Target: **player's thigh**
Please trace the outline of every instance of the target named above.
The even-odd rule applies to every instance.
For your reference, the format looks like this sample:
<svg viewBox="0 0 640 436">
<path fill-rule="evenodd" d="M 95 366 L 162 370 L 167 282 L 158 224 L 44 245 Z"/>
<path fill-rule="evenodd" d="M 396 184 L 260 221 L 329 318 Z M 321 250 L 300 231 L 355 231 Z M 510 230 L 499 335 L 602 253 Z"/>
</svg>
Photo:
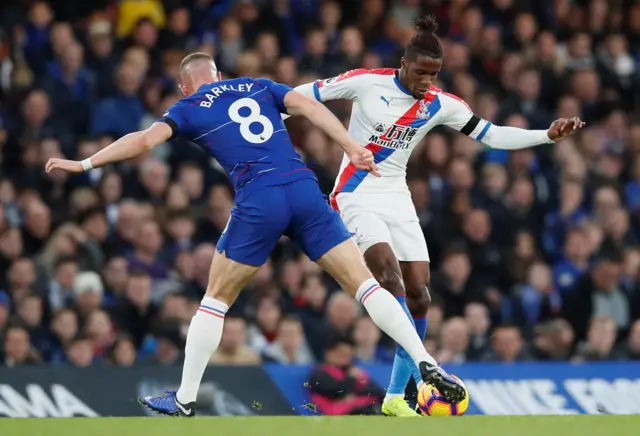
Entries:
<svg viewBox="0 0 640 436">
<path fill-rule="evenodd" d="M 391 236 L 389 227 L 386 222 L 383 215 L 373 209 L 361 198 L 344 195 L 340 195 L 337 199 L 340 209 L 340 215 L 347 228 L 353 236 L 362 253 L 366 253 L 372 247 L 380 243 L 391 244 Z M 378 201 L 372 197 L 369 201 L 373 202 Z"/>
<path fill-rule="evenodd" d="M 231 217 L 217 245 L 217 251 L 225 253 L 225 257 L 241 264 L 258 267 L 264 264 L 288 226 L 291 218 L 290 209 L 288 205 L 286 194 L 281 186 L 273 186 L 258 190 L 245 199 L 232 210 Z"/>
<path fill-rule="evenodd" d="M 390 228 L 391 240 L 391 244 L 394 252 L 397 258 L 400 262 L 429 262 L 429 255 L 425 238 L 417 217 L 416 219 L 407 221 L 392 221 L 388 223 Z"/>
<path fill-rule="evenodd" d="M 292 219 L 286 233 L 305 253 L 313 261 L 317 260 L 335 246 L 352 237 L 337 212 L 330 207 L 315 180 L 309 179 L 295 182 L 287 185 L 287 192 L 292 210 Z"/>
<path fill-rule="evenodd" d="M 350 238 L 333 247 L 319 258 L 315 261 L 337 281 L 345 291 L 355 297 L 357 291 L 361 284 L 373 277 L 366 265 L 359 249 L 354 240 Z"/>
<path fill-rule="evenodd" d="M 212 297 L 223 302 L 229 306 L 234 303 L 239 293 L 259 269 L 260 266 L 249 265 L 237 262 L 228 258 L 224 252 L 215 252 L 210 269 L 209 280 L 206 292 L 206 296 Z"/>
<path fill-rule="evenodd" d="M 381 286 L 396 296 L 405 295 L 402 272 L 400 268 L 400 265 L 390 244 L 385 242 L 381 242 L 369 247 L 364 253 L 364 258 L 367 266 Z"/>
</svg>

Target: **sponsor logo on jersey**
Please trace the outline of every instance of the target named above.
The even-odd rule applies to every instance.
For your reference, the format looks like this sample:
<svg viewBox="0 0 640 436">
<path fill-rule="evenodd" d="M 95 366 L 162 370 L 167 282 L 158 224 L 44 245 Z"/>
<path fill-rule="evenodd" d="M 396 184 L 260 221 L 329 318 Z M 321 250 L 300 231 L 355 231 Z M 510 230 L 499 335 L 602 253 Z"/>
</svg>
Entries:
<svg viewBox="0 0 640 436">
<path fill-rule="evenodd" d="M 378 123 L 373 126 L 374 132 L 369 139 L 369 142 L 388 148 L 399 149 L 408 149 L 413 138 L 419 130 L 413 127 L 402 125 L 394 124 L 390 126 L 386 126 L 382 123 Z"/>
</svg>

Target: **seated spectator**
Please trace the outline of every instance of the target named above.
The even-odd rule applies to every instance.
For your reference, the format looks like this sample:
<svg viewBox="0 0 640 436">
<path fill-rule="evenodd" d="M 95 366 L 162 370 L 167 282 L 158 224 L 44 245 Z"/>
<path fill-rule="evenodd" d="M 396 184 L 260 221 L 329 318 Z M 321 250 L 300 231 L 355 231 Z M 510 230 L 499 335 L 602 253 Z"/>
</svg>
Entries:
<svg viewBox="0 0 640 436">
<path fill-rule="evenodd" d="M 469 335 L 467 326 L 463 318 L 459 317 L 453 317 L 444 322 L 441 333 L 440 347 L 434 357 L 439 364 L 456 363 L 463 363 L 467 360 L 466 356 L 469 344 Z"/>
<path fill-rule="evenodd" d="M 573 350 L 574 338 L 574 331 L 566 320 L 558 318 L 535 326 L 534 335 L 531 351 L 532 356 L 535 360 L 546 361 L 559 361 L 566 360 L 570 357 Z"/>
<path fill-rule="evenodd" d="M 260 363 L 260 356 L 246 344 L 247 340 L 247 328 L 245 320 L 243 318 L 226 314 L 221 341 L 219 346 L 209 361 L 210 365 L 256 365 Z"/>
<path fill-rule="evenodd" d="M 42 297 L 35 295 L 30 295 L 22 300 L 17 306 L 17 320 L 22 326 L 28 330 L 31 344 L 38 352 L 40 356 L 46 360 L 51 352 L 52 340 L 50 331 L 44 323 L 44 307 Z"/>
<path fill-rule="evenodd" d="M 116 341 L 111 350 L 110 355 L 110 360 L 113 365 L 121 367 L 129 367 L 135 364 L 137 359 L 135 346 L 130 338 L 126 336 L 120 336 Z"/>
<path fill-rule="evenodd" d="M 113 323 L 108 313 L 103 310 L 96 310 L 89 314 L 85 322 L 84 331 L 86 333 L 87 339 L 91 341 L 94 354 L 100 357 L 106 357 L 106 354 L 113 345 L 117 337 Z"/>
<path fill-rule="evenodd" d="M 611 317 L 614 321 L 618 331 L 625 331 L 630 324 L 631 309 L 628 298 L 621 288 L 622 258 L 616 253 L 603 255 L 595 264 L 591 272 L 582 279 L 574 292 L 564 298 L 563 309 L 566 318 L 572 325 L 576 333 L 576 339 L 581 340 L 586 338 L 589 322 L 594 315 Z"/>
<path fill-rule="evenodd" d="M 60 363 L 64 361 L 64 351 L 71 342 L 77 335 L 79 330 L 78 315 L 71 309 L 61 309 L 53 313 L 51 325 L 52 336 L 52 349 L 48 360 L 53 363 Z"/>
<path fill-rule="evenodd" d="M 8 294 L 4 291 L 0 291 L 0 331 L 4 331 L 9 321 L 11 309 L 11 300 Z"/>
<path fill-rule="evenodd" d="M 275 341 L 278 334 L 279 326 L 282 316 L 281 309 L 273 298 L 264 297 L 258 303 L 256 314 L 256 322 L 248 327 L 247 333 L 248 335 L 248 343 L 250 347 L 259 353 L 263 353 L 266 348 Z"/>
<path fill-rule="evenodd" d="M 48 302 L 49 310 L 56 311 L 64 307 L 72 306 L 75 294 L 73 288 L 74 282 L 78 272 L 78 264 L 75 258 L 71 257 L 60 257 L 55 263 L 53 277 L 49 285 L 48 293 Z"/>
<path fill-rule="evenodd" d="M 164 322 L 152 332 L 155 339 L 155 352 L 150 362 L 157 365 L 168 366 L 181 364 L 184 358 L 183 352 L 185 344 L 185 341 L 181 334 L 179 322 L 176 320 L 171 322 Z"/>
<path fill-rule="evenodd" d="M 83 318 L 88 316 L 92 312 L 99 309 L 102 303 L 103 295 L 104 291 L 102 281 L 99 275 L 94 272 L 81 272 L 75 278 L 73 287 L 75 295 L 75 306 Z"/>
<path fill-rule="evenodd" d="M 96 363 L 97 363 L 98 359 L 94 354 L 92 341 L 85 337 L 80 336 L 70 342 L 66 348 L 66 363 L 79 368 L 83 368 L 91 366 Z"/>
<path fill-rule="evenodd" d="M 554 279 L 554 285 L 561 295 L 571 292 L 589 265 L 589 256 L 588 243 L 585 235 L 583 231 L 579 229 L 575 229 L 568 232 L 565 239 L 564 252 L 564 258 L 555 265 L 553 273 Z"/>
<path fill-rule="evenodd" d="M 509 325 L 503 325 L 495 328 L 491 338 L 490 349 L 483 360 L 489 362 L 498 362 L 511 363 L 529 360 L 528 354 L 524 347 L 524 341 L 520 330 L 517 326 Z"/>
<path fill-rule="evenodd" d="M 129 274 L 125 295 L 121 296 L 112 307 L 110 312 L 116 325 L 119 330 L 128 332 L 132 337 L 137 347 L 140 347 L 144 338 L 149 331 L 156 314 L 157 310 L 156 306 L 151 303 L 151 278 L 144 272 L 134 271 Z"/>
<path fill-rule="evenodd" d="M 636 320 L 632 325 L 626 342 L 620 346 L 615 354 L 620 357 L 624 359 L 632 360 L 636 361 L 640 360 L 640 320 Z"/>
<path fill-rule="evenodd" d="M 465 307 L 465 320 L 469 335 L 469 345 L 467 351 L 467 359 L 471 361 L 476 360 L 481 360 L 487 351 L 489 340 L 489 329 L 491 325 L 489 317 L 489 312 L 486 306 L 482 303 L 472 302 Z"/>
<path fill-rule="evenodd" d="M 31 346 L 29 339 L 29 333 L 25 327 L 19 325 L 15 325 L 6 329 L 4 333 L 3 350 L 2 364 L 7 367 L 11 367 L 37 364 L 41 362 L 40 356 Z"/>
<path fill-rule="evenodd" d="M 553 287 L 551 271 L 547 265 L 541 262 L 535 262 L 530 267 L 527 276 L 527 283 L 521 285 L 516 288 L 514 299 L 513 301 L 514 321 L 528 329 L 532 328 L 536 323 L 544 321 L 560 313 L 561 307 L 561 299 L 559 294 Z"/>
<path fill-rule="evenodd" d="M 311 392 L 311 400 L 317 407 L 319 412 L 326 415 L 376 415 L 381 414 L 381 405 L 384 395 L 384 391 L 373 383 L 365 371 L 353 365 L 354 351 L 354 343 L 349 339 L 335 333 L 329 337 L 324 353 L 325 357 L 324 362 L 313 369 L 310 375 L 308 384 Z"/>
<path fill-rule="evenodd" d="M 369 316 L 362 316 L 356 323 L 353 334 L 353 337 L 355 346 L 354 357 L 356 364 L 389 363 L 393 361 L 395 352 L 388 346 L 381 343 L 381 339 L 382 335 L 380 330 L 373 322 Z"/>
<path fill-rule="evenodd" d="M 330 298 L 327 304 L 326 315 L 329 327 L 331 330 L 344 335 L 350 334 L 359 316 L 360 309 L 357 304 L 354 298 L 343 292 L 335 292 Z"/>
<path fill-rule="evenodd" d="M 291 316 L 286 316 L 280 320 L 278 327 L 278 333 L 274 341 L 265 347 L 262 356 L 265 361 L 273 361 L 278 363 L 287 365 L 294 364 L 309 364 L 314 362 L 313 356 L 305 340 L 302 325 L 298 318 Z"/>
<path fill-rule="evenodd" d="M 610 360 L 613 356 L 613 348 L 615 344 L 617 334 L 615 321 L 611 318 L 600 316 L 592 318 L 588 329 L 586 341 L 579 343 L 577 347 L 577 352 L 571 360 L 575 362 L 596 361 L 603 361 Z"/>
</svg>

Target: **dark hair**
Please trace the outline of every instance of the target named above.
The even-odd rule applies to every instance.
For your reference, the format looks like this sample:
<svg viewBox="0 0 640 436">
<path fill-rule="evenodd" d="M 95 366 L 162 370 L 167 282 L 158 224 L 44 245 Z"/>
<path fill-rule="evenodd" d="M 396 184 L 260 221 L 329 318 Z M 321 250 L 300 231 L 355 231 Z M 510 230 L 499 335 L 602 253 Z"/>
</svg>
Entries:
<svg viewBox="0 0 640 436">
<path fill-rule="evenodd" d="M 355 346 L 354 340 L 348 335 L 337 332 L 331 332 L 328 336 L 325 342 L 325 350 L 329 351 L 334 349 L 341 345 Z"/>
<path fill-rule="evenodd" d="M 408 59 L 414 59 L 418 55 L 423 55 L 435 59 L 439 59 L 443 57 L 443 47 L 440 39 L 435 33 L 438 27 L 437 19 L 432 15 L 427 15 L 419 18 L 416 22 L 416 28 L 417 32 L 405 49 L 404 57 Z"/>
</svg>

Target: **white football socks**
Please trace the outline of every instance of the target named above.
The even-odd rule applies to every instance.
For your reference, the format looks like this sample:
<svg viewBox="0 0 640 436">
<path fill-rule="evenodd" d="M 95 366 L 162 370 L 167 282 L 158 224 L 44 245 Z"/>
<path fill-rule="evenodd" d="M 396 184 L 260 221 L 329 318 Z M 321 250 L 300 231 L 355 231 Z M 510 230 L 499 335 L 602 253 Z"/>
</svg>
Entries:
<svg viewBox="0 0 640 436">
<path fill-rule="evenodd" d="M 371 278 L 363 283 L 359 288 L 356 294 L 356 299 L 362 303 L 375 324 L 401 346 L 405 349 L 417 365 L 424 360 L 431 365 L 437 366 L 437 362 L 426 350 L 414 327 L 404 311 L 394 296 L 389 292 L 381 287 L 375 279 Z"/>
<path fill-rule="evenodd" d="M 220 343 L 222 334 L 225 315 L 228 309 L 227 305 L 213 298 L 205 296 L 202 300 L 199 308 L 191 322 L 186 339 L 185 354 L 181 384 L 177 394 L 178 401 L 183 404 L 195 402 L 202 377 L 210 359 Z"/>
</svg>

